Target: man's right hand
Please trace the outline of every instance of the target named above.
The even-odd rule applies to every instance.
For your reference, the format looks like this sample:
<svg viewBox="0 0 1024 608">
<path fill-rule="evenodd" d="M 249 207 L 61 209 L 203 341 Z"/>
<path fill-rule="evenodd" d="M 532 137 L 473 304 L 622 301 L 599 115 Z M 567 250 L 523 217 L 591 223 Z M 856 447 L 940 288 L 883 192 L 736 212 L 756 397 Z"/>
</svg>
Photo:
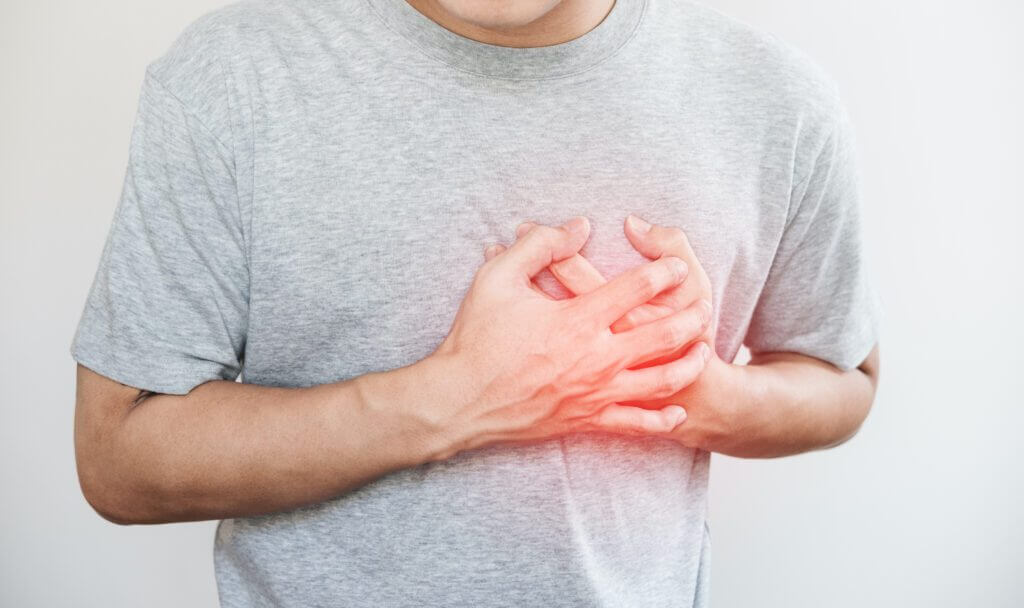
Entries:
<svg viewBox="0 0 1024 608">
<path fill-rule="evenodd" d="M 459 451 L 496 443 L 542 439 L 577 431 L 603 431 L 626 434 L 667 435 L 686 416 L 682 408 L 671 404 L 657 411 L 618 404 L 670 396 L 694 381 L 702 370 L 709 354 L 700 342 L 679 357 L 663 364 L 637 369 L 627 369 L 669 354 L 703 334 L 710 319 L 699 303 L 624 332 L 613 333 L 609 327 L 624 314 L 685 280 L 688 267 L 679 257 L 665 257 L 631 269 L 589 293 L 572 299 L 554 300 L 531 288 L 531 279 L 545 267 L 578 253 L 589 236 L 589 223 L 580 216 L 559 229 L 540 225 L 499 255 L 492 257 L 480 268 L 459 309 L 449 334 L 428 360 L 444 369 L 449 398 L 423 404 L 419 415 L 447 439 L 448 448 L 437 457 L 446 458 Z"/>
<path fill-rule="evenodd" d="M 542 439 L 573 431 L 595 430 L 668 436 L 683 409 L 671 404 L 658 411 L 618 404 L 668 397 L 693 381 L 705 365 L 698 350 L 690 348 L 683 357 L 661 365 L 653 361 L 704 332 L 698 305 L 617 333 L 608 328 L 624 313 L 683 281 L 684 268 L 669 256 L 637 267 L 581 296 L 557 301 L 532 288 L 531 278 L 544 268 L 579 252 L 590 231 L 582 218 L 561 228 L 537 227 L 501 254 L 494 255 L 479 269 L 445 340 L 434 353 L 409 366 L 320 385 L 287 388 L 218 380 L 205 381 L 185 395 L 155 393 L 139 403 L 138 390 L 78 364 L 75 417 L 75 447 L 79 478 L 86 499 L 105 518 L 120 523 L 159 523 L 252 516 L 296 508 L 341 495 L 390 472 L 449 457 L 462 450 L 496 443 Z M 627 369 L 650 360 L 648 368 Z"/>
</svg>

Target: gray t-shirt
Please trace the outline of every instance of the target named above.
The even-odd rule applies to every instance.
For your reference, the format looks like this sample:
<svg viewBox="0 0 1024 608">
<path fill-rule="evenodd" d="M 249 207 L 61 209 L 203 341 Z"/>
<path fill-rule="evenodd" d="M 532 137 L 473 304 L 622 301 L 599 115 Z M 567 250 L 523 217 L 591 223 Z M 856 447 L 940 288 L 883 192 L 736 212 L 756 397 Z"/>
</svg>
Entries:
<svg viewBox="0 0 1024 608">
<path fill-rule="evenodd" d="M 521 220 L 557 224 L 577 214 L 589 216 L 594 230 L 583 252 L 607 278 L 643 261 L 621 233 L 626 213 L 685 229 L 711 280 L 718 319 L 717 352 L 729 362 L 745 342 L 753 352 L 782 350 L 806 353 L 848 370 L 861 362 L 877 339 L 879 308 L 865 274 L 860 239 L 858 180 L 851 124 L 833 80 L 805 55 L 782 41 L 699 4 L 669 0 L 619 0 L 598 27 L 568 43 L 535 49 L 486 45 L 447 31 L 401 0 L 246 0 L 197 18 L 145 73 L 123 189 L 71 350 L 76 361 L 125 385 L 179 395 L 210 379 L 237 379 L 261 385 L 305 387 L 403 366 L 427 356 L 443 339 L 489 243 L 510 243 Z M 492 446 L 398 472 L 324 503 L 288 512 L 221 521 L 215 539 L 216 577 L 223 606 L 707 606 L 710 540 L 705 507 L 710 454 L 661 439 L 580 432 L 528 446 Z"/>
</svg>

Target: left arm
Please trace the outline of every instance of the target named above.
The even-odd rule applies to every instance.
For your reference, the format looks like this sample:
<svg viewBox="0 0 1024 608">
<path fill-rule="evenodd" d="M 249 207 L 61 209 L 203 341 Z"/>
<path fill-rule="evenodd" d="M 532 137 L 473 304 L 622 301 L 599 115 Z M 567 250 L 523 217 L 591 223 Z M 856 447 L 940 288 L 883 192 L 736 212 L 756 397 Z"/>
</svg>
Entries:
<svg viewBox="0 0 1024 608">
<path fill-rule="evenodd" d="M 687 419 L 673 430 L 670 436 L 687 446 L 738 457 L 755 458 L 778 457 L 837 446 L 857 433 L 873 402 L 879 374 L 879 349 L 877 343 L 864 361 L 846 372 L 824 360 L 793 352 L 763 352 L 755 354 L 747 365 L 730 364 L 719 358 L 712 347 L 712 355 L 698 379 L 672 396 L 624 404 L 651 408 L 677 404 L 687 411 Z M 699 299 L 712 300 L 711 284 L 684 232 L 676 227 L 652 225 L 631 215 L 623 226 L 626 237 L 640 253 L 653 260 L 669 254 L 685 260 L 690 270 L 685 282 L 628 313 L 612 327 L 617 331 L 624 331 L 686 307 Z M 575 296 L 589 292 L 606 282 L 603 276 L 580 254 L 549 266 L 556 278 Z M 714 346 L 716 327 L 711 325 L 700 339 Z M 536 224 L 527 221 L 516 230 L 520 238 Z M 661 363 L 664 359 L 658 359 L 647 364 Z"/>
<path fill-rule="evenodd" d="M 796 353 L 765 353 L 755 357 L 746 365 L 729 364 L 713 356 L 698 382 L 688 387 L 689 399 L 683 405 L 689 413 L 688 419 L 672 433 L 684 445 L 738 457 L 765 458 L 785 456 L 839 445 L 854 436 L 864 421 L 872 405 L 877 385 L 880 365 L 878 344 L 858 367 L 845 372 L 825 361 Z"/>
</svg>

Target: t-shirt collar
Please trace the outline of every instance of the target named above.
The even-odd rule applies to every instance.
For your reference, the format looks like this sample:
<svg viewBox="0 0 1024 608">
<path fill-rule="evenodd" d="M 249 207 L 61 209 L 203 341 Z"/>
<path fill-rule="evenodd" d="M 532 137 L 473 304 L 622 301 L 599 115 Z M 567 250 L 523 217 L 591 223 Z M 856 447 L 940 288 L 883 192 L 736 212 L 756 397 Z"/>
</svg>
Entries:
<svg viewBox="0 0 1024 608">
<path fill-rule="evenodd" d="M 486 76 L 508 79 L 540 79 L 561 77 L 583 71 L 608 58 L 627 42 L 641 22 L 648 0 L 616 0 L 607 16 L 595 27 L 581 36 L 560 44 L 541 47 L 509 47 L 484 43 L 452 32 L 421 13 L 404 0 L 366 0 L 372 9 L 388 27 L 407 39 L 425 54 L 456 68 Z"/>
</svg>

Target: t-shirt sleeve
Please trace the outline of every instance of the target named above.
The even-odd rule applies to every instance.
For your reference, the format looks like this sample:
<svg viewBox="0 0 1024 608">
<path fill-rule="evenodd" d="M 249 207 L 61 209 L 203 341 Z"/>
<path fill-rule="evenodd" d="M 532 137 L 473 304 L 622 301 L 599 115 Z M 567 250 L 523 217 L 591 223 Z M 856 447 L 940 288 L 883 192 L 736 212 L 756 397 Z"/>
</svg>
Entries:
<svg viewBox="0 0 1024 608">
<path fill-rule="evenodd" d="M 824 360 L 844 370 L 853 369 L 865 359 L 878 339 L 882 310 L 868 273 L 862 239 L 859 188 L 859 171 L 856 160 L 854 132 L 845 106 L 836 98 L 827 137 L 803 175 L 795 178 L 787 220 L 765 283 L 756 306 L 744 341 L 752 355 L 777 351 L 795 352 Z"/>
<path fill-rule="evenodd" d="M 241 371 L 248 317 L 248 265 L 230 143 L 218 136 L 147 68 L 131 133 L 128 163 L 120 197 L 70 350 L 73 358 L 86 367 L 123 384 L 160 393 L 185 394 L 201 383 L 215 379 L 235 380 Z"/>
</svg>

